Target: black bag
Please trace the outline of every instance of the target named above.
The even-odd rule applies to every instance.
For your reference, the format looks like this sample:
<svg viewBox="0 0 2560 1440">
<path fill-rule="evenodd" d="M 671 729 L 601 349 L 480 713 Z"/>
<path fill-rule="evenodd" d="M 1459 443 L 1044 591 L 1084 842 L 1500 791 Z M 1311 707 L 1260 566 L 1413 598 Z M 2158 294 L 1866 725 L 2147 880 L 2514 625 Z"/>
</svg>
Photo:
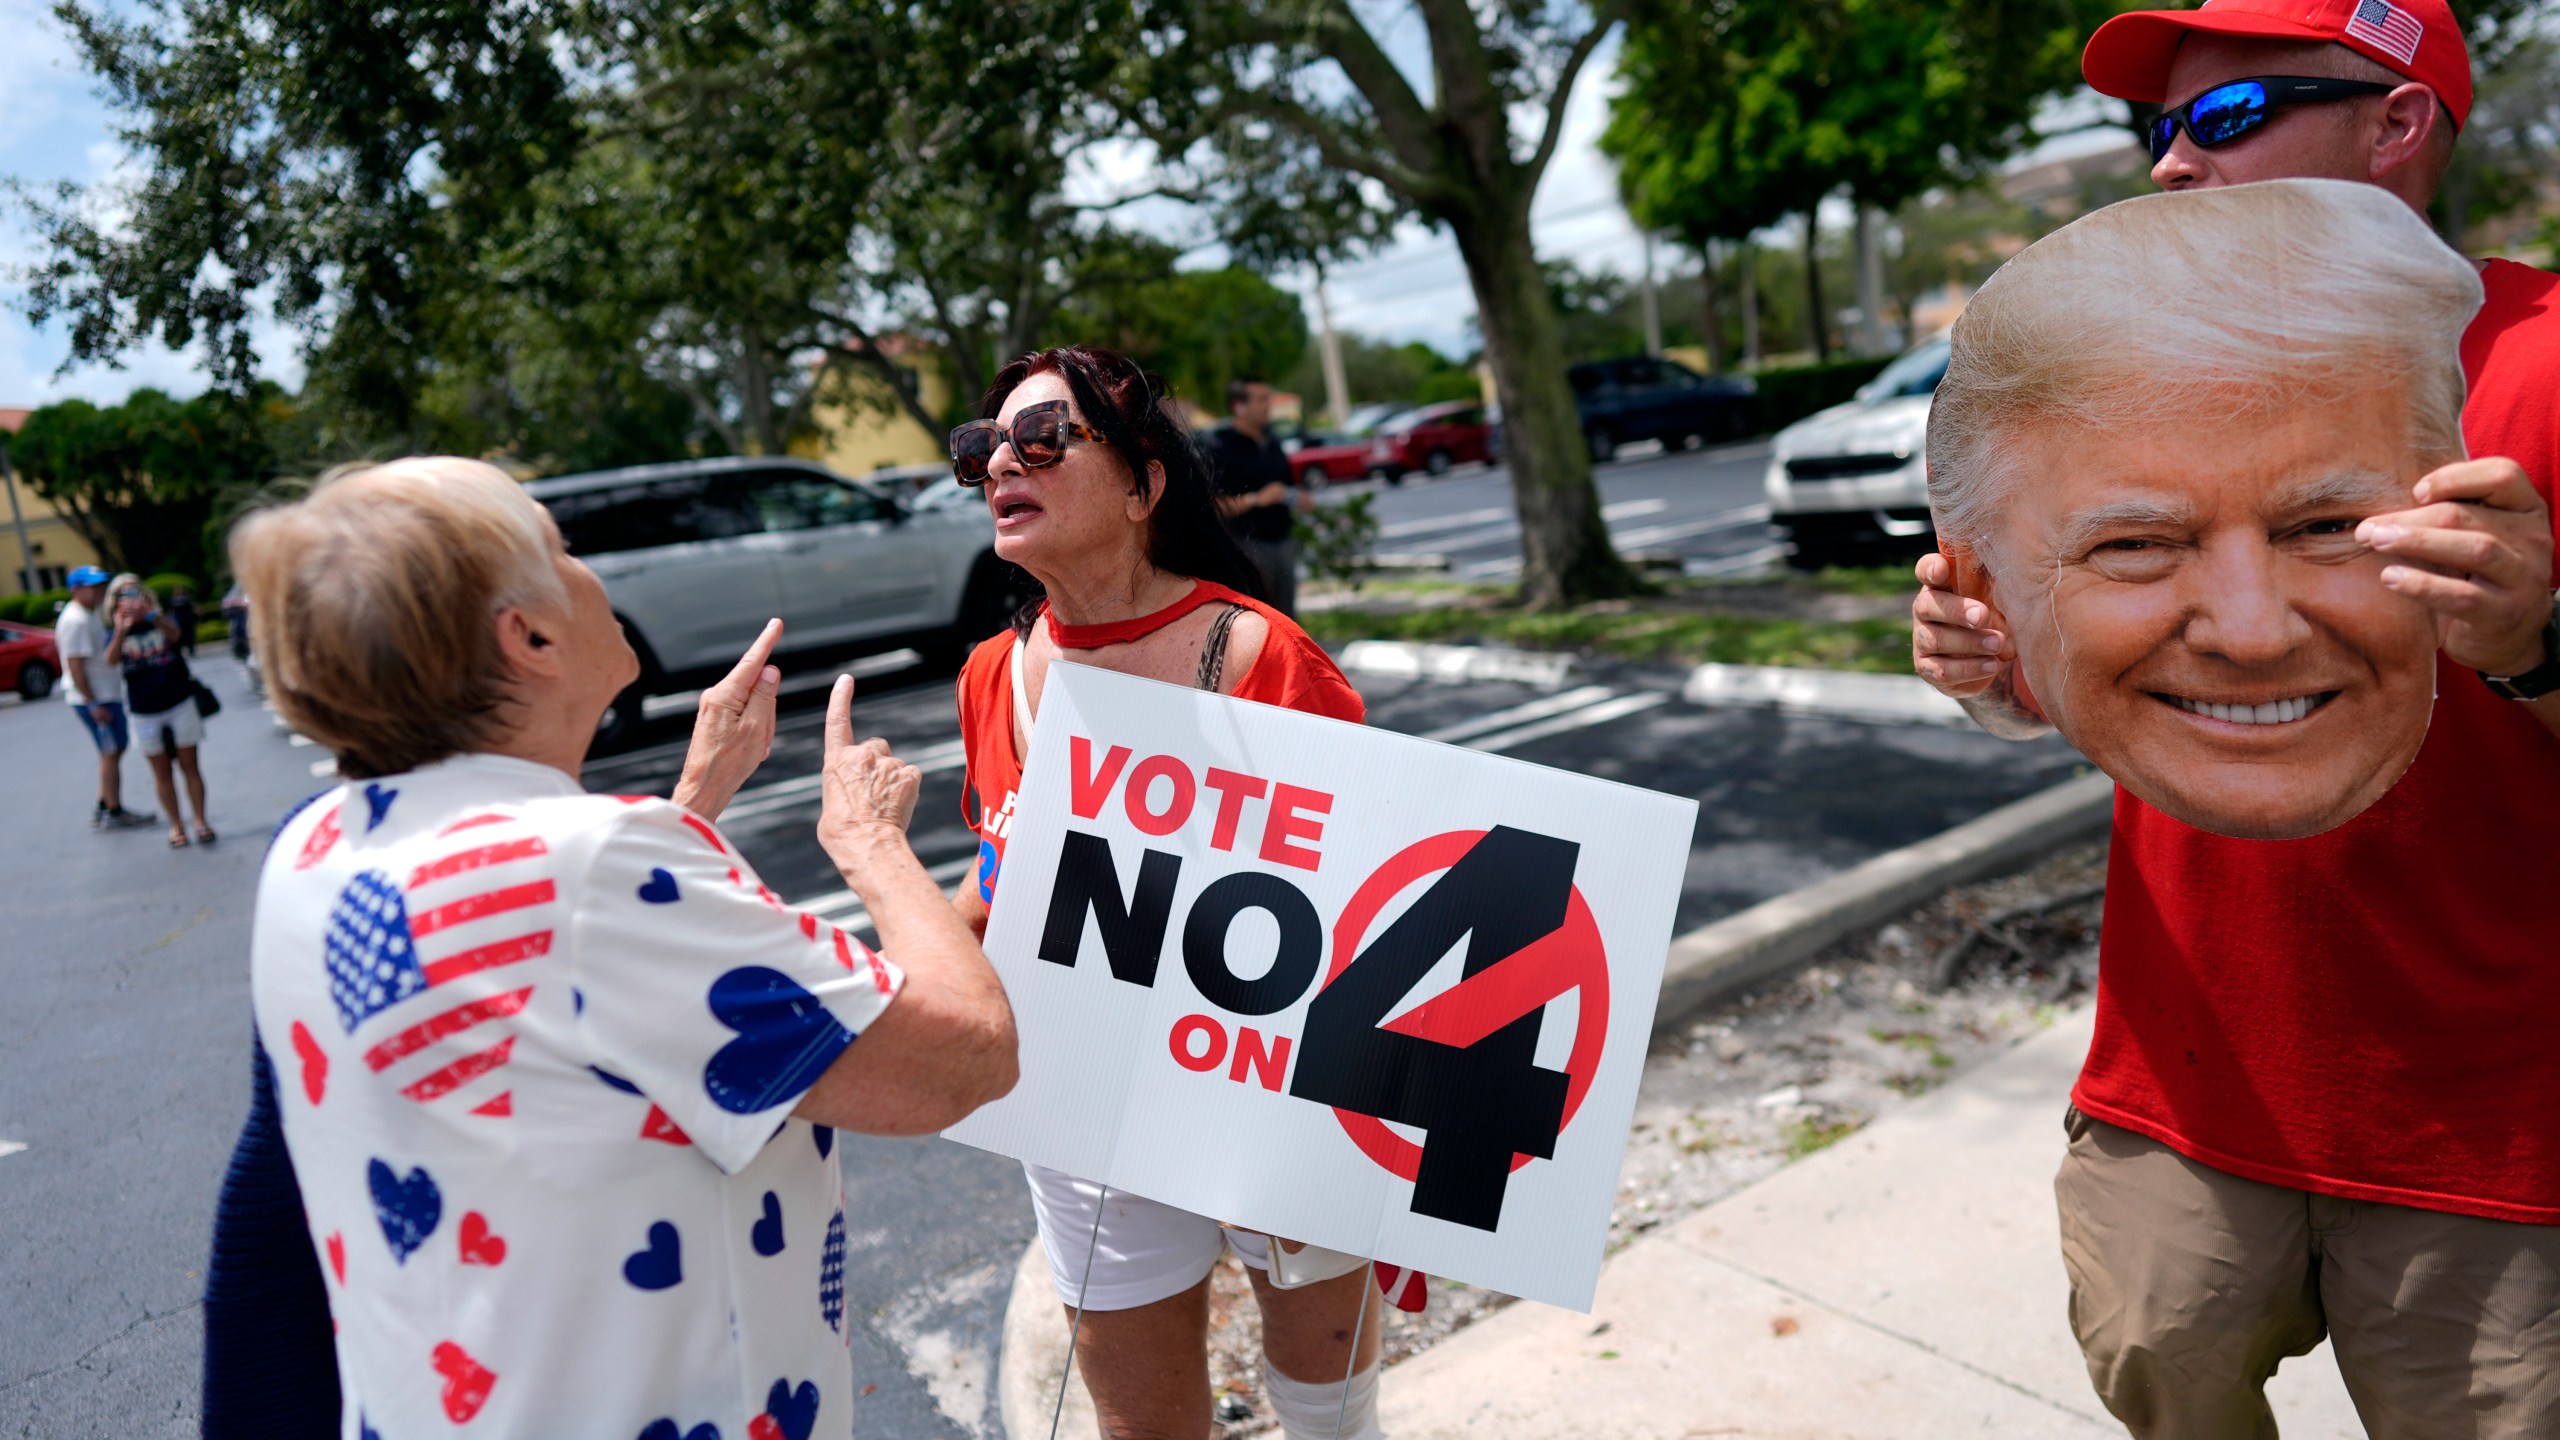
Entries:
<svg viewBox="0 0 2560 1440">
<path fill-rule="evenodd" d="M 200 680 L 191 678 L 192 698 L 201 718 L 209 719 L 220 713 L 222 707 L 218 696 Z"/>
</svg>

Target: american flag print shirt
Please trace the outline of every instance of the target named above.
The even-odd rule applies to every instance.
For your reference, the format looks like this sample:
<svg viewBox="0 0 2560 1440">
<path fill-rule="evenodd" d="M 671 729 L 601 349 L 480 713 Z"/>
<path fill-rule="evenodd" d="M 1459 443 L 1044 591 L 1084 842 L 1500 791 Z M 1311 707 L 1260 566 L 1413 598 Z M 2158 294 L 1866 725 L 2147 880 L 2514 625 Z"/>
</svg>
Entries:
<svg viewBox="0 0 2560 1440">
<path fill-rule="evenodd" d="M 666 800 L 588 795 L 566 774 L 526 761 L 477 754 L 324 794 L 284 827 L 261 874 L 251 952 L 256 1024 L 276 1064 L 285 1131 L 336 1325 L 346 1440 L 463 1436 L 636 1436 L 649 1440 L 799 1440 L 850 1433 L 853 1395 L 843 1281 L 848 1226 L 832 1131 L 790 1116 L 802 1093 L 894 1000 L 904 977 L 853 936 L 780 902 L 713 826 Z"/>
</svg>

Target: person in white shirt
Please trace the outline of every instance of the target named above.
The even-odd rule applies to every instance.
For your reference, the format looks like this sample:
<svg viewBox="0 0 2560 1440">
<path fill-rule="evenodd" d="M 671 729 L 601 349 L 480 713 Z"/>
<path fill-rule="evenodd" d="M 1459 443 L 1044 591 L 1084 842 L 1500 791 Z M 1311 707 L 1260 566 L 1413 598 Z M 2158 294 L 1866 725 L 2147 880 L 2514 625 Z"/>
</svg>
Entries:
<svg viewBox="0 0 2560 1440">
<path fill-rule="evenodd" d="M 128 811 L 121 805 L 121 761 L 130 741 L 121 668 L 107 659 L 108 625 L 98 614 L 111 576 L 99 566 L 83 565 L 68 575 L 70 598 L 58 618 L 55 630 L 56 649 L 63 663 L 63 696 L 91 739 L 98 757 L 98 798 L 90 820 L 94 829 L 129 829 L 151 824 L 155 817 Z"/>
<path fill-rule="evenodd" d="M 919 772 L 850 732 L 851 680 L 840 678 L 828 712 L 820 844 L 871 913 L 888 956 L 775 897 L 711 822 L 770 751 L 779 673 L 768 664 L 778 620 L 705 698 L 674 799 L 586 794 L 576 778 L 598 719 L 637 668 L 596 576 L 566 553 L 548 515 L 501 472 L 473 460 L 399 460 L 327 482 L 301 503 L 252 516 L 232 541 L 277 712 L 336 754 L 344 781 L 281 828 L 261 876 L 251 949 L 257 1033 L 276 1066 L 284 1135 L 334 1319 L 344 1436 L 700 1436 L 784 1440 L 849 1433 L 854 1396 L 843 1278 L 847 1226 L 833 1132 L 929 1135 L 1010 1089 L 1017 1075 L 1012 1014 L 987 959 L 906 844 Z"/>
</svg>

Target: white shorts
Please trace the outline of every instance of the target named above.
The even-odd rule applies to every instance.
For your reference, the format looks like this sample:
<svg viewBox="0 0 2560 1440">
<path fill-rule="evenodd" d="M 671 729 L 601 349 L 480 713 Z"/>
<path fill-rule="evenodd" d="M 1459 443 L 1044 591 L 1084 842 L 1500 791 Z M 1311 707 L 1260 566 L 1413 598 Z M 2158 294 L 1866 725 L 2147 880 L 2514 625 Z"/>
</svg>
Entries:
<svg viewBox="0 0 2560 1440">
<path fill-rule="evenodd" d="M 1108 1195 L 1097 1231 L 1095 1208 L 1102 1186 L 1026 1162 L 1024 1167 L 1033 1198 L 1039 1232 L 1058 1296 L 1069 1306 L 1104 1311 L 1131 1309 L 1183 1293 L 1209 1275 L 1223 1247 L 1232 1247 L 1246 1266 L 1269 1270 L 1268 1240 L 1260 1234 L 1228 1229 L 1206 1217 L 1115 1189 Z M 1089 1290 L 1085 1282 L 1089 1243 L 1091 1252 Z"/>
<path fill-rule="evenodd" d="M 149 715 L 129 715 L 129 721 L 135 746 L 146 757 L 169 753 L 162 739 L 165 730 L 177 749 L 191 749 L 201 746 L 203 735 L 203 719 L 191 698 L 167 711 Z"/>
</svg>

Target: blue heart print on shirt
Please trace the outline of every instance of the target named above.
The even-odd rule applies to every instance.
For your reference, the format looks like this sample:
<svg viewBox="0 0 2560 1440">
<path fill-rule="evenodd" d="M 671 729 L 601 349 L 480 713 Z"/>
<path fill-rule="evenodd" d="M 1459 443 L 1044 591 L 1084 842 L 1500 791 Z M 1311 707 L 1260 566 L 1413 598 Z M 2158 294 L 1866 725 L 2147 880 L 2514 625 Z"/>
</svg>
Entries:
<svg viewBox="0 0 2560 1440">
<path fill-rule="evenodd" d="M 657 1221 L 649 1227 L 647 1248 L 630 1254 L 625 1260 L 623 1269 L 626 1280 L 635 1287 L 647 1291 L 663 1290 L 674 1286 L 682 1281 L 681 1240 L 676 1226 L 666 1221 Z"/>
<path fill-rule="evenodd" d="M 637 897 L 642 901 L 653 904 L 671 904 L 680 899 L 680 892 L 675 877 L 663 867 L 651 869 L 649 880 L 637 889 Z"/>
<path fill-rule="evenodd" d="M 711 1099 L 725 1111 L 754 1115 L 799 1097 L 855 1038 L 815 997 L 783 973 L 761 965 L 732 969 L 713 982 L 706 998 L 711 1014 L 739 1036 L 715 1053 L 704 1069 L 704 1085 Z"/>
<path fill-rule="evenodd" d="M 663 1417 L 652 1422 L 640 1432 L 636 1440 L 722 1440 L 718 1426 L 706 1421 L 687 1431 L 681 1430 L 675 1420 Z"/>
<path fill-rule="evenodd" d="M 824 1125 L 812 1125 L 812 1135 L 818 1154 L 822 1159 L 831 1157 L 835 1139 L 835 1133 L 832 1127 Z"/>
<path fill-rule="evenodd" d="M 846 1227 L 844 1213 L 839 1209 L 831 1216 L 824 1239 L 819 1292 L 822 1316 L 831 1329 L 841 1333 L 844 1305 L 844 1279 L 846 1248 Z"/>
<path fill-rule="evenodd" d="M 441 1219 L 441 1194 L 438 1185 L 423 1167 L 413 1167 L 406 1178 L 398 1176 L 390 1165 L 378 1158 L 368 1161 L 368 1184 L 378 1220 L 396 1260 L 402 1264 L 433 1235 Z"/>
<path fill-rule="evenodd" d="M 376 783 L 368 783 L 364 788 L 363 793 L 369 808 L 367 830 L 375 829 L 381 824 L 393 802 L 397 799 L 400 792 L 395 789 L 388 789 Z"/>
<path fill-rule="evenodd" d="M 804 1381 L 794 1390 L 785 1379 L 777 1379 L 772 1385 L 766 1404 L 766 1413 L 775 1421 L 787 1440 L 807 1440 L 812 1433 L 820 1402 L 819 1392 L 814 1382 Z"/>
<path fill-rule="evenodd" d="M 324 939 L 324 955 L 331 995 L 343 1028 L 350 1034 L 366 1019 L 428 988 L 414 946 L 403 894 L 390 876 L 379 870 L 365 870 L 348 881 L 332 908 Z"/>
<path fill-rule="evenodd" d="M 751 1228 L 751 1243 L 757 1254 L 769 1257 L 780 1253 L 785 1247 L 781 1208 L 777 1193 L 769 1190 L 763 1193 L 762 1216 Z"/>
</svg>

